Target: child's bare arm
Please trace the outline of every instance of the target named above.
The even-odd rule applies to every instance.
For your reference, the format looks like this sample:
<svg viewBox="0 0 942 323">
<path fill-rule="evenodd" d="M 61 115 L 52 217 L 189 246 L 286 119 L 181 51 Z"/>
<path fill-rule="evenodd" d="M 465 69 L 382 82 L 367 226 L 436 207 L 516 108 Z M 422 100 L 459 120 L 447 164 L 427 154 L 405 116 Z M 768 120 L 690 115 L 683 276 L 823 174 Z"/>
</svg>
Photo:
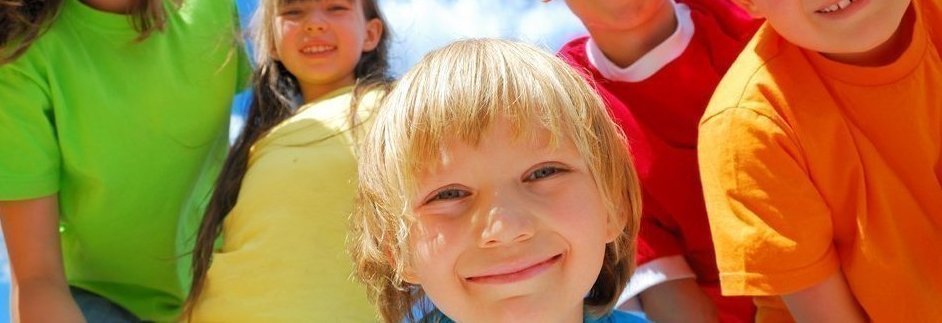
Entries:
<svg viewBox="0 0 942 323">
<path fill-rule="evenodd" d="M 64 272 L 58 227 L 58 209 L 57 196 L 53 195 L 36 199 L 15 201 L 0 201 L 0 219 L 8 250 L 13 279 L 11 292 L 12 300 L 11 313 L 14 322 L 85 322 L 69 291 Z"/>
<path fill-rule="evenodd" d="M 867 322 L 866 315 L 852 294 L 841 271 L 837 271 L 820 283 L 800 291 L 791 294 L 783 295 L 783 299 L 796 322 Z"/>
<path fill-rule="evenodd" d="M 694 279 L 686 278 L 664 282 L 645 289 L 638 296 L 648 319 L 655 322 L 717 322 L 718 318 L 716 309 L 709 297 L 702 291 Z"/>
</svg>

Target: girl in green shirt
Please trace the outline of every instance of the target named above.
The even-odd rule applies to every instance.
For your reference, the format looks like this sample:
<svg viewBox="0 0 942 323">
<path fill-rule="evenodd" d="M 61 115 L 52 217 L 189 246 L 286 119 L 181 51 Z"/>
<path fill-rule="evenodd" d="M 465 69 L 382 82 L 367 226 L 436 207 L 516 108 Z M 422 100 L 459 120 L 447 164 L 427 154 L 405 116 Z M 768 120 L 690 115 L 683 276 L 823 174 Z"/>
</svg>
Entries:
<svg viewBox="0 0 942 323">
<path fill-rule="evenodd" d="M 0 214 L 13 274 L 13 319 L 30 322 L 170 321 L 178 317 L 188 289 L 188 259 L 180 256 L 190 250 L 200 203 L 205 200 L 212 182 L 211 175 L 217 172 L 226 148 L 226 129 L 232 97 L 241 87 L 240 78 L 245 62 L 236 38 L 236 9 L 232 1 L 208 0 L 166 1 L 162 0 L 0 0 L 0 177 Z"/>
</svg>

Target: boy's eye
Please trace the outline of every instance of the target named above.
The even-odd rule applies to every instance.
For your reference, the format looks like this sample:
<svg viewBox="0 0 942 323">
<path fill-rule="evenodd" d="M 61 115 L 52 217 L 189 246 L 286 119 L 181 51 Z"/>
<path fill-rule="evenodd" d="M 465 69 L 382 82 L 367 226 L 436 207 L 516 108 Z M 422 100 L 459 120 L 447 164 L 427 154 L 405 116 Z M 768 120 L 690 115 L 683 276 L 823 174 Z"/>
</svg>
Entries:
<svg viewBox="0 0 942 323">
<path fill-rule="evenodd" d="M 346 6 L 338 5 L 332 5 L 327 8 L 328 11 L 334 12 L 350 10 L 350 8 Z"/>
<path fill-rule="evenodd" d="M 437 192 L 429 199 L 428 199 L 426 203 L 434 202 L 441 200 L 453 200 L 463 198 L 469 196 L 470 194 L 468 191 L 459 189 L 452 188 L 448 188 Z"/>
<path fill-rule="evenodd" d="M 534 181 L 553 176 L 554 175 L 559 174 L 566 171 L 565 169 L 555 166 L 546 166 L 537 169 L 530 173 L 525 179 L 525 181 Z"/>
</svg>

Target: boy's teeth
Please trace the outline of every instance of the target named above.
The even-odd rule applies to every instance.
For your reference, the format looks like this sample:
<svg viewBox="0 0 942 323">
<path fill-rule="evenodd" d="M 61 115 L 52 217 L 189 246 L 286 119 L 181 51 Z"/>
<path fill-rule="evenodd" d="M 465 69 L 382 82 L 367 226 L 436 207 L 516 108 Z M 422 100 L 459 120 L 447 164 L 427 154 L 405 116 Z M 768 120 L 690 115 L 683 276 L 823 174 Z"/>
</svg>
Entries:
<svg viewBox="0 0 942 323">
<path fill-rule="evenodd" d="M 841 0 L 836 3 L 826 8 L 819 10 L 818 11 L 818 12 L 823 13 L 829 13 L 844 9 L 850 6 L 854 1 L 852 0 Z"/>
</svg>

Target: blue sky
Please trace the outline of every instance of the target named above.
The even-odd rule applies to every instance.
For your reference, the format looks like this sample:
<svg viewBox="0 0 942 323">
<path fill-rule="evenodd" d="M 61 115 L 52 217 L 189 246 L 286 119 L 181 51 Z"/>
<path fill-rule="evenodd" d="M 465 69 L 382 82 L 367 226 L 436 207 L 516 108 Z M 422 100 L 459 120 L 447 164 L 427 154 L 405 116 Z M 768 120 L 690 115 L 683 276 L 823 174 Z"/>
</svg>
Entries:
<svg viewBox="0 0 942 323">
<path fill-rule="evenodd" d="M 557 50 L 566 41 L 585 32 L 579 21 L 572 15 L 561 0 L 555 0 L 545 4 L 539 0 L 378 0 L 393 32 L 393 44 L 391 50 L 391 66 L 395 75 L 401 75 L 427 52 L 458 39 L 480 37 L 495 37 L 515 39 L 540 45 L 552 51 Z M 9 322 L 9 290 L 10 273 L 5 245 L 0 232 L 0 322 Z M 244 12 L 249 12 L 257 0 L 235 0 Z M 235 134 L 242 121 L 238 115 L 233 115 L 232 133 Z"/>
</svg>

